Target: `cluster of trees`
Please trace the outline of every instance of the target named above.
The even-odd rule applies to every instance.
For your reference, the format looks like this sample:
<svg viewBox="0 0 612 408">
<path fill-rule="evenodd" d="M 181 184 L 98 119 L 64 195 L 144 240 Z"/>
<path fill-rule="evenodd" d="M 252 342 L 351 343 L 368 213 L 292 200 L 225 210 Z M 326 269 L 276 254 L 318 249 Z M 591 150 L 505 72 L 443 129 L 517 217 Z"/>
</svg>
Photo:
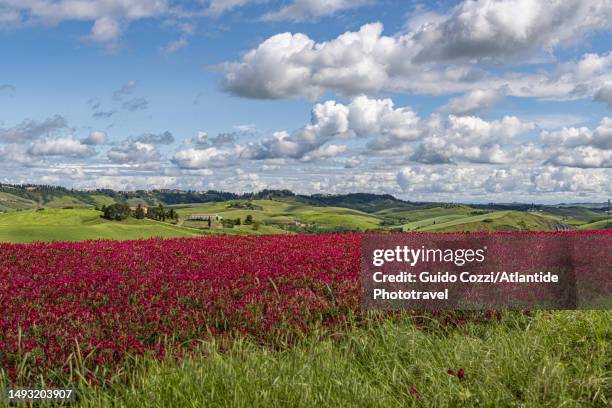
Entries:
<svg viewBox="0 0 612 408">
<path fill-rule="evenodd" d="M 156 207 L 149 208 L 146 214 L 146 217 L 152 219 L 164 222 L 168 221 L 177 221 L 179 217 L 175 210 L 172 207 L 170 210 L 166 210 L 162 204 L 160 204 Z M 136 210 L 138 212 L 138 206 Z"/>
<path fill-rule="evenodd" d="M 121 221 L 126 219 L 132 215 L 132 212 L 129 206 L 120 203 L 116 203 L 108 206 L 102 206 L 101 210 L 103 214 L 102 213 L 102 217 L 108 220 L 117 221 Z"/>
<path fill-rule="evenodd" d="M 161 203 L 157 207 L 153 207 L 146 209 L 139 204 L 134 211 L 128 205 L 121 203 L 116 203 L 111 205 L 101 207 L 102 217 L 109 220 L 120 221 L 127 219 L 131 216 L 138 219 L 148 218 L 164 222 L 169 221 L 178 221 L 178 215 L 174 209 L 167 210 Z"/>
<path fill-rule="evenodd" d="M 257 222 L 259 221 L 254 221 L 253 216 L 248 214 L 245 218 L 244 222 L 242 222 L 241 218 L 231 219 L 227 218 L 223 219 L 222 224 L 224 228 L 234 228 L 234 226 L 239 226 L 243 224 L 246 225 L 251 225 L 256 226 L 258 227 L 253 229 L 257 229 L 261 223 Z"/>
</svg>

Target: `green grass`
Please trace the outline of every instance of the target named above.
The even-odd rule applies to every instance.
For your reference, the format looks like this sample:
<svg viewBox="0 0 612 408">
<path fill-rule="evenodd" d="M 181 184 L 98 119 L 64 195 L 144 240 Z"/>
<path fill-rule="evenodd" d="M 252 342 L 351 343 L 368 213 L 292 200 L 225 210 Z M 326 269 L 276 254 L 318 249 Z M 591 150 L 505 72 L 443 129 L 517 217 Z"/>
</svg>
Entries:
<svg viewBox="0 0 612 408">
<path fill-rule="evenodd" d="M 3 211 L 19 210 L 35 208 L 37 204 L 35 201 L 30 200 L 8 193 L 4 192 L 0 192 L 0 210 Z"/>
<path fill-rule="evenodd" d="M 91 207 L 91 205 L 83 202 L 73 197 L 65 195 L 66 196 L 54 196 L 51 200 L 44 203 L 43 207 L 50 208 L 62 208 L 66 207 L 83 208 L 87 208 Z"/>
<path fill-rule="evenodd" d="M 291 201 L 259 200 L 254 200 L 252 204 L 259 206 L 262 210 L 253 210 L 238 208 L 229 208 L 230 202 L 221 202 L 201 204 L 173 206 L 180 216 L 201 213 L 211 213 L 218 214 L 223 217 L 233 219 L 238 218 L 245 219 L 247 215 L 251 215 L 254 220 L 267 224 L 292 224 L 298 222 L 316 225 L 323 228 L 335 228 L 339 227 L 359 229 L 369 229 L 376 228 L 382 219 L 361 211 L 338 207 L 319 207 Z"/>
<path fill-rule="evenodd" d="M 578 229 L 583 230 L 597 230 L 610 229 L 610 226 L 612 226 L 612 220 L 608 221 L 607 219 L 603 219 L 598 221 L 590 223 L 583 224 L 579 226 L 578 225 Z"/>
<path fill-rule="evenodd" d="M 91 196 L 90 194 L 91 199 L 97 204 L 95 205 L 111 205 L 115 203 L 115 200 L 109 196 L 92 194 Z"/>
<path fill-rule="evenodd" d="M 414 222 L 442 216 L 457 215 L 467 216 L 468 214 L 477 210 L 467 206 L 461 205 L 455 205 L 457 206 L 445 207 L 435 207 L 420 209 L 410 210 L 399 208 L 401 209 L 392 208 L 379 211 L 374 214 L 384 217 L 399 218 L 403 219 L 408 222 Z"/>
<path fill-rule="evenodd" d="M 334 340 L 322 340 L 316 335 L 306 338 L 294 347 L 280 351 L 273 351 L 245 340 L 238 342 L 227 351 L 221 352 L 218 344 L 210 343 L 203 347 L 204 353 L 191 358 L 161 362 L 142 360 L 120 381 L 106 388 L 91 388 L 82 385 L 80 407 L 158 407 L 162 406 L 269 407 L 320 407 L 329 406 L 362 407 L 411 406 L 422 407 L 609 407 L 612 385 L 610 344 L 612 340 L 611 311 L 537 312 L 532 318 L 517 312 L 506 312 L 500 321 L 467 325 L 456 329 L 440 327 L 436 330 L 418 330 L 409 319 L 370 323 L 370 327 L 337 334 Z M 463 380 L 447 373 L 448 368 L 466 370 Z M 409 393 L 414 386 L 419 394 Z"/>
<path fill-rule="evenodd" d="M 439 207 L 412 210 L 392 209 L 372 214 L 341 207 L 318 207 L 290 200 L 253 200 L 258 209 L 229 208 L 230 202 L 170 206 L 182 217 L 197 213 L 214 213 L 226 218 L 245 220 L 248 215 L 261 224 L 257 230 L 250 225 L 243 225 L 232 228 L 201 229 L 208 224 L 182 221 L 178 226 L 147 220 L 139 221 L 132 219 L 121 222 L 112 222 L 101 219 L 98 212 L 90 208 L 78 208 L 79 204 L 61 197 L 52 202 L 57 208 L 75 205 L 75 209 L 46 209 L 42 211 L 12 211 L 0 215 L 0 242 L 22 242 L 64 240 L 75 241 L 93 239 L 135 239 L 151 237 L 174 237 L 197 236 L 203 234 L 228 234 L 232 235 L 255 234 L 274 234 L 287 233 L 286 227 L 297 223 L 313 226 L 320 230 L 346 229 L 355 230 L 368 230 L 378 228 L 382 221 L 391 219 L 409 221 L 399 226 L 405 231 L 426 231 L 439 232 L 462 231 L 519 231 L 552 230 L 560 223 L 573 223 L 554 214 L 511 211 L 495 211 L 474 216 L 475 210 L 467 206 Z M 5 207 L 11 209 L 32 206 L 36 203 L 5 193 L 0 193 L 0 211 Z M 607 229 L 607 220 L 591 222 L 573 220 L 578 229 Z M 101 203 L 106 200 L 93 196 Z"/>
<path fill-rule="evenodd" d="M 540 231 L 553 230 L 556 224 L 554 220 L 531 213 L 515 211 L 498 211 L 481 215 L 469 216 L 440 223 L 436 222 L 419 229 L 419 231 L 438 231 L 443 232 L 466 231 L 474 232 L 475 231 Z"/>
<path fill-rule="evenodd" d="M 121 222 L 103 220 L 100 216 L 100 212 L 90 209 L 46 209 L 42 211 L 23 211 L 0 214 L 0 241 L 11 242 L 53 241 L 57 240 L 72 241 L 78 241 L 94 239 L 115 239 L 122 240 L 161 237 L 165 238 L 197 236 L 201 235 L 199 231 L 148 220 L 129 219 Z"/>
</svg>

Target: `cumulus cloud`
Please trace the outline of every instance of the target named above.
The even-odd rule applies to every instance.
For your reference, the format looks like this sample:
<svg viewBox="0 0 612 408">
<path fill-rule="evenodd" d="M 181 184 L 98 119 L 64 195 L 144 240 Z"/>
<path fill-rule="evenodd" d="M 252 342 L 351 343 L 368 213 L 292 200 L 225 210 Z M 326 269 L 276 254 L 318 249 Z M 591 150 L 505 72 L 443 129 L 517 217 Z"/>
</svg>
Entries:
<svg viewBox="0 0 612 408">
<path fill-rule="evenodd" d="M 532 190 L 536 193 L 551 192 L 593 193 L 606 192 L 612 191 L 612 180 L 609 176 L 610 173 L 596 172 L 583 169 L 562 167 L 562 168 L 548 166 L 540 169 L 531 175 L 531 180 L 533 184 Z"/>
<path fill-rule="evenodd" d="M 33 142 L 28 151 L 28 153 L 34 156 L 61 156 L 82 157 L 86 157 L 94 154 L 91 148 L 81 141 L 71 137 L 67 137 L 65 138 L 44 139 Z"/>
<path fill-rule="evenodd" d="M 17 142 L 36 139 L 37 138 L 44 135 L 48 135 L 56 131 L 67 128 L 67 122 L 65 118 L 59 115 L 55 115 L 43 121 L 37 121 L 28 119 L 13 127 L 5 128 L 0 128 L 0 141 L 11 142 Z"/>
<path fill-rule="evenodd" d="M 331 145 L 322 146 L 311 152 L 302 157 L 301 161 L 305 162 L 309 162 L 318 160 L 323 159 L 335 157 L 340 154 L 344 153 L 348 151 L 348 146 L 344 145 L 340 145 L 330 144 Z"/>
<path fill-rule="evenodd" d="M 471 91 L 460 97 L 450 99 L 449 101 L 442 109 L 456 115 L 473 115 L 483 111 L 491 109 L 498 101 L 502 99 L 506 91 L 502 89 L 493 89 L 485 90 L 477 89 L 472 91 Z"/>
<path fill-rule="evenodd" d="M 601 102 L 606 103 L 608 107 L 612 109 L 612 83 L 608 83 L 610 84 L 606 84 L 599 89 L 597 91 L 594 96 L 594 100 Z"/>
<path fill-rule="evenodd" d="M 395 107 L 393 101 L 389 99 L 373 99 L 362 95 L 354 98 L 347 105 L 333 101 L 328 101 L 314 105 L 311 116 L 311 123 L 291 133 L 283 131 L 274 133 L 271 138 L 264 139 L 260 142 L 250 144 L 247 148 L 245 154 L 254 159 L 283 158 L 301 159 L 320 148 L 327 143 L 335 139 L 375 137 L 404 141 L 411 141 L 419 139 L 421 135 L 418 115 L 411 109 L 407 107 Z"/>
<path fill-rule="evenodd" d="M 540 138 L 544 147 L 549 154 L 548 163 L 558 166 L 563 166 L 587 168 L 612 167 L 612 118 L 603 117 L 596 128 L 592 130 L 586 127 L 568 127 L 555 131 L 541 131 Z"/>
<path fill-rule="evenodd" d="M 370 2 L 367 0 L 292 0 L 294 1 L 283 7 L 279 10 L 267 13 L 261 18 L 266 21 L 288 21 L 301 22 L 311 20 L 316 20 L 322 17 L 331 15 L 349 9 L 358 8 Z"/>
<path fill-rule="evenodd" d="M 244 55 L 242 61 L 223 64 L 226 73 L 223 85 L 226 90 L 239 95 L 248 97 L 268 99 L 302 96 L 312 99 L 323 93 L 326 88 L 338 89 L 343 92 L 352 94 L 380 89 L 387 83 L 388 75 L 383 64 L 389 57 L 389 53 L 395 46 L 395 40 L 389 37 L 381 38 L 382 24 L 370 24 L 363 26 L 358 33 L 348 32 L 331 41 L 318 44 L 303 34 L 284 33 L 275 35 Z"/>
<path fill-rule="evenodd" d="M 133 0 L 129 1 L 119 0 L 92 1 L 88 0 L 24 0 L 20 1 L 6 0 L 0 0 L 0 8 L 2 15 L 10 17 L 6 23 L 12 26 L 41 23 L 46 24 L 56 24 L 66 21 L 92 21 L 93 25 L 88 39 L 99 42 L 111 42 L 116 40 L 122 32 L 122 23 L 126 24 L 132 21 L 166 15 L 172 12 L 171 7 L 168 0 Z"/>
<path fill-rule="evenodd" d="M 91 30 L 90 39 L 97 42 L 106 43 L 114 40 L 120 36 L 121 30 L 120 23 L 113 18 L 109 17 L 101 17 L 96 20 Z"/>
<path fill-rule="evenodd" d="M 311 123 L 291 134 L 285 131 L 274 132 L 271 137 L 249 145 L 246 152 L 246 156 L 253 159 L 288 158 L 298 159 L 315 150 L 334 138 L 349 134 L 349 110 L 347 106 L 332 101 L 328 101 L 322 104 L 318 104 L 313 107 Z"/>
<path fill-rule="evenodd" d="M 481 62 L 492 62 L 520 57 L 535 51 L 550 52 L 561 45 L 578 40 L 592 31 L 600 29 L 609 29 L 612 24 L 612 4 L 606 1 L 596 2 L 577 0 L 557 0 L 544 3 L 530 0 L 486 0 L 482 1 L 464 1 L 452 10 L 444 19 L 422 25 L 414 34 L 415 41 L 421 48 L 414 59 L 418 61 L 453 60 L 477 60 Z"/>
<path fill-rule="evenodd" d="M 554 1 L 546 4 L 522 0 L 491 1 L 464 1 L 447 15 L 426 18 L 410 32 L 393 36 L 383 35 L 383 26 L 379 23 L 366 24 L 355 32 L 347 32 L 330 41 L 316 42 L 302 33 L 280 33 L 267 39 L 243 55 L 240 61 L 226 63 L 221 66 L 225 71 L 223 86 L 226 91 L 246 97 L 267 99 L 301 97 L 315 99 L 329 89 L 347 95 L 383 90 L 436 94 L 505 88 L 508 95 L 517 96 L 568 99 L 592 96 L 605 80 L 610 78 L 610 55 L 587 54 L 579 61 L 567 63 L 550 72 L 524 73 L 486 71 L 487 64 L 528 63 L 540 53 L 548 54 L 570 40 L 577 40 L 596 30 L 612 27 L 612 2 Z M 475 106 L 467 114 L 482 105 L 489 106 L 495 99 L 495 95 L 473 95 Z"/>
<path fill-rule="evenodd" d="M 423 138 L 416 148 L 410 159 L 417 162 L 427 164 L 439 164 L 464 162 L 498 164 L 510 162 L 515 157 L 515 152 L 510 151 L 504 147 L 517 136 L 530 131 L 535 127 L 533 123 L 524 122 L 516 117 L 510 116 L 503 117 L 501 120 L 487 121 L 475 116 L 461 116 L 449 115 L 446 120 L 442 120 L 436 116 L 432 117 L 422 129 Z M 375 150 L 386 149 L 397 149 L 400 145 L 399 141 L 387 139 L 378 144 L 370 143 L 370 148 Z"/>
<path fill-rule="evenodd" d="M 133 142 L 139 142 L 147 144 L 162 145 L 168 145 L 174 143 L 175 139 L 172 133 L 166 130 L 165 132 L 157 134 L 145 133 L 137 137 L 129 139 Z"/>
<path fill-rule="evenodd" d="M 548 163 L 558 166 L 564 166 L 586 168 L 598 168 L 603 167 L 612 168 L 612 150 L 609 149 L 605 150 L 595 148 L 591 146 L 580 146 L 575 148 L 557 151 L 548 161 Z"/>
<path fill-rule="evenodd" d="M 161 157 L 156 147 L 152 144 L 144 143 L 136 141 L 129 141 L 112 148 L 108 151 L 107 156 L 111 162 L 119 164 L 151 164 L 159 161 Z"/>
<path fill-rule="evenodd" d="M 410 166 L 402 168 L 396 173 L 396 181 L 403 192 L 417 196 L 422 194 L 429 195 L 437 193 L 442 197 L 457 197 L 463 194 L 473 200 L 477 200 L 479 196 L 486 196 L 492 194 L 504 197 L 508 200 L 514 200 L 518 197 L 527 197 L 531 194 L 537 194 L 539 200 L 547 194 L 572 193 L 571 197 L 575 198 L 576 193 L 593 194 L 598 194 L 608 191 L 612 188 L 612 182 L 603 169 L 598 170 L 548 166 L 520 167 L 522 168 L 504 167 L 492 168 L 480 165 L 459 167 L 444 165 L 437 166 Z"/>
<path fill-rule="evenodd" d="M 209 147 L 201 149 L 187 149 L 176 152 L 172 160 L 179 168 L 186 169 L 204 169 L 212 167 L 226 167 L 236 163 L 240 157 L 242 148 L 239 145 L 232 148 Z"/>
<path fill-rule="evenodd" d="M 90 132 L 89 136 L 82 141 L 83 144 L 88 145 L 102 145 L 106 143 L 107 139 L 107 135 L 105 132 L 101 131 L 94 131 Z"/>
</svg>

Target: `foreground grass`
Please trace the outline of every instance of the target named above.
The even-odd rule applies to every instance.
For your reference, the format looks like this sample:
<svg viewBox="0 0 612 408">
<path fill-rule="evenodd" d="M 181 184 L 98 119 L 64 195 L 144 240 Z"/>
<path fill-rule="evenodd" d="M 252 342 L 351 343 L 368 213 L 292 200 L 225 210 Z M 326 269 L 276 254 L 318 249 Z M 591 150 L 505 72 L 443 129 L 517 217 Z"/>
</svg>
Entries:
<svg viewBox="0 0 612 408">
<path fill-rule="evenodd" d="M 245 340 L 236 343 L 224 352 L 219 344 L 207 343 L 196 357 L 161 362 L 142 360 L 118 382 L 106 388 L 89 388 L 81 384 L 79 407 L 182 407 L 355 406 L 363 407 L 394 406 L 473 407 L 605 407 L 610 405 L 612 349 L 611 311 L 579 312 L 538 312 L 532 318 L 519 313 L 506 313 L 500 321 L 446 328 L 432 324 L 428 330 L 417 329 L 409 319 L 379 322 L 322 340 L 317 336 L 310 336 L 294 347 L 281 351 L 273 351 Z M 466 376 L 462 379 L 446 372 L 450 368 L 456 373 L 463 367 Z"/>
</svg>

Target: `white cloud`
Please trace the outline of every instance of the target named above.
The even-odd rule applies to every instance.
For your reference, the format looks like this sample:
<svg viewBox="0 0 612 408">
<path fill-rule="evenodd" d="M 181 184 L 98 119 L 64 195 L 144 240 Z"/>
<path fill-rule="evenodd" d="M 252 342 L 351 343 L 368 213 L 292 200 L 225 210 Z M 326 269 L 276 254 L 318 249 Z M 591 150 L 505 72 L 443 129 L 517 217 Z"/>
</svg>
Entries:
<svg viewBox="0 0 612 408">
<path fill-rule="evenodd" d="M 501 164 L 513 160 L 514 153 L 503 147 L 517 136 L 534 129 L 534 124 L 523 122 L 516 117 L 506 116 L 500 120 L 486 121 L 476 116 L 459 116 L 449 115 L 446 121 L 432 120 L 424 131 L 426 135 L 410 159 L 421 163 L 430 164 L 454 163 L 463 161 L 477 163 Z M 383 146 L 388 149 L 394 145 L 387 143 Z"/>
<path fill-rule="evenodd" d="M 548 161 L 551 164 L 558 166 L 564 166 L 586 168 L 612 168 L 612 150 L 609 149 L 605 150 L 595 148 L 591 146 L 580 146 L 575 148 L 556 151 Z"/>
<path fill-rule="evenodd" d="M 149 164 L 157 162 L 160 160 L 160 154 L 153 144 L 138 142 L 140 141 L 130 141 L 122 144 L 122 145 L 111 148 L 107 154 L 108 157 L 111 162 L 121 164 Z"/>
<path fill-rule="evenodd" d="M 311 153 L 322 148 L 327 143 L 335 139 L 344 139 L 354 137 L 366 138 L 371 137 L 391 139 L 395 141 L 413 141 L 421 138 L 421 132 L 419 119 L 415 112 L 407 107 L 395 107 L 391 99 L 372 99 L 362 95 L 354 98 L 346 105 L 330 100 L 313 106 L 311 123 L 291 133 L 285 132 L 276 132 L 272 137 L 257 143 L 252 143 L 246 148 L 245 156 L 256 159 L 277 158 L 288 158 L 301 159 L 306 156 L 311 158 Z"/>
<path fill-rule="evenodd" d="M 612 118 L 603 117 L 594 131 L 586 127 L 575 128 L 575 127 L 564 128 L 557 131 L 543 131 L 540 135 L 540 139 L 549 154 L 548 163 L 560 166 L 581 167 L 583 168 L 612 167 Z"/>
<path fill-rule="evenodd" d="M 431 195 L 437 193 L 452 200 L 458 197 L 468 197 L 473 201 L 481 200 L 492 195 L 498 197 L 498 200 L 511 201 L 525 200 L 533 194 L 531 198 L 541 202 L 543 197 L 561 197 L 560 193 L 573 193 L 567 197 L 571 200 L 576 200 L 576 193 L 589 194 L 600 194 L 612 190 L 612 181 L 602 168 L 598 170 L 547 166 L 520 167 L 514 168 L 509 166 L 494 168 L 482 165 L 460 166 L 438 165 L 440 166 L 411 166 L 400 169 L 396 175 L 396 181 L 402 190 L 412 196 Z"/>
<path fill-rule="evenodd" d="M 383 65 L 389 57 L 389 53 L 395 46 L 395 40 L 388 37 L 380 37 L 382 30 L 382 24 L 364 25 L 358 33 L 347 32 L 333 41 L 318 44 L 303 34 L 282 33 L 269 38 L 256 48 L 245 54 L 241 62 L 223 64 L 226 71 L 224 86 L 228 91 L 244 96 L 258 98 L 282 98 L 298 96 L 313 98 L 323 93 L 326 88 L 338 89 L 346 93 L 360 93 L 382 88 L 388 80 L 386 69 Z"/>
<path fill-rule="evenodd" d="M 421 48 L 415 59 L 419 61 L 448 60 L 477 60 L 481 62 L 491 62 L 524 56 L 534 52 L 550 52 L 558 47 L 578 41 L 591 32 L 598 29 L 609 29 L 612 24 L 612 4 L 607 1 L 555 0 L 544 2 L 528 0 L 483 0 L 478 2 L 472 1 L 464 1 L 454 8 L 445 19 L 423 24 L 414 34 L 415 41 Z"/>
<path fill-rule="evenodd" d="M 28 151 L 28 153 L 34 156 L 62 156 L 85 157 L 94 154 L 90 147 L 89 147 L 82 142 L 71 137 L 66 138 L 48 139 L 44 139 L 33 142 Z"/>
<path fill-rule="evenodd" d="M 87 138 L 82 141 L 83 144 L 88 145 L 102 145 L 106 143 L 107 139 L 107 135 L 105 132 L 101 131 L 92 131 Z"/>
<path fill-rule="evenodd" d="M 237 146 L 234 148 L 226 148 L 210 147 L 202 149 L 187 149 L 176 152 L 172 160 L 179 168 L 186 169 L 204 169 L 213 167 L 226 167 L 237 162 L 239 160 L 241 152 L 241 148 Z"/>
<path fill-rule="evenodd" d="M 606 103 L 608 107 L 612 109 L 612 83 L 607 83 L 595 92 L 594 99 L 597 101 Z"/>
<path fill-rule="evenodd" d="M 433 94 L 468 92 L 489 89 L 503 89 L 507 95 L 556 99 L 574 99 L 592 96 L 606 80 L 612 81 L 611 65 L 612 55 L 587 54 L 581 60 L 564 64 L 549 72 L 530 72 L 486 71 L 488 64 L 528 64 L 543 52 L 549 59 L 551 51 L 573 40 L 578 41 L 591 32 L 612 27 L 612 2 L 554 1 L 548 4 L 522 0 L 488 1 L 466 1 L 454 9 L 449 15 L 420 21 L 421 25 L 407 33 L 385 37 L 381 23 L 366 24 L 356 32 L 347 32 L 330 41 L 316 42 L 305 34 L 281 33 L 267 39 L 245 54 L 240 61 L 222 64 L 225 74 L 223 85 L 225 90 L 241 96 L 266 99 L 301 97 L 315 99 L 328 90 L 348 95 L 384 90 Z M 499 96 L 473 94 L 468 100 L 473 106 L 462 114 L 474 113 L 478 109 L 490 107 Z"/>
<path fill-rule="evenodd" d="M 100 42 L 111 42 L 116 40 L 121 33 L 121 24 L 141 19 L 156 17 L 172 13 L 168 0 L 106 0 L 102 1 L 80 0 L 0 0 L 0 14 L 12 16 L 7 23 L 14 25 L 19 25 L 37 23 L 56 24 L 68 21 L 93 21 L 93 25 L 89 39 Z"/>
<path fill-rule="evenodd" d="M 262 19 L 268 21 L 288 21 L 301 22 L 311 20 L 316 20 L 322 17 L 332 15 L 345 10 L 361 7 L 370 2 L 367 0 L 293 0 L 291 3 L 276 11 L 270 12 L 264 15 Z"/>
<path fill-rule="evenodd" d="M 340 145 L 330 144 L 331 145 L 322 146 L 311 152 L 302 157 L 301 161 L 305 162 L 309 162 L 318 160 L 322 159 L 331 158 L 348 151 L 348 146 L 344 145 Z"/>
<path fill-rule="evenodd" d="M 455 115 L 472 115 L 492 108 L 498 101 L 502 99 L 506 91 L 502 89 L 490 89 L 486 90 L 476 89 L 460 97 L 450 99 L 449 101 L 442 109 L 447 111 Z"/>
<path fill-rule="evenodd" d="M 207 14 L 213 17 L 218 17 L 227 12 L 254 2 L 254 0 L 211 0 L 206 10 L 206 14 Z"/>
<path fill-rule="evenodd" d="M 118 38 L 121 32 L 121 28 L 119 22 L 112 18 L 108 17 L 101 17 L 95 21 L 90 34 L 89 38 L 94 41 L 103 43 L 113 41 Z"/>
<path fill-rule="evenodd" d="M 55 115 L 43 121 L 38 121 L 27 119 L 23 121 L 19 124 L 13 127 L 7 128 L 0 128 L 0 142 L 16 142 L 35 139 L 41 136 L 52 134 L 54 132 L 67 128 L 67 122 L 65 118 L 59 115 Z"/>
<path fill-rule="evenodd" d="M 550 192 L 595 193 L 612 191 L 612 180 L 609 173 L 605 173 L 600 171 L 596 172 L 583 169 L 571 168 L 558 168 L 549 166 L 540 169 L 531 176 L 531 180 L 533 184 L 533 191 L 537 193 Z"/>
<path fill-rule="evenodd" d="M 161 50 L 163 54 L 170 54 L 174 53 L 187 46 L 188 42 L 186 38 L 182 37 L 178 39 L 173 41 L 168 42 Z"/>
</svg>

